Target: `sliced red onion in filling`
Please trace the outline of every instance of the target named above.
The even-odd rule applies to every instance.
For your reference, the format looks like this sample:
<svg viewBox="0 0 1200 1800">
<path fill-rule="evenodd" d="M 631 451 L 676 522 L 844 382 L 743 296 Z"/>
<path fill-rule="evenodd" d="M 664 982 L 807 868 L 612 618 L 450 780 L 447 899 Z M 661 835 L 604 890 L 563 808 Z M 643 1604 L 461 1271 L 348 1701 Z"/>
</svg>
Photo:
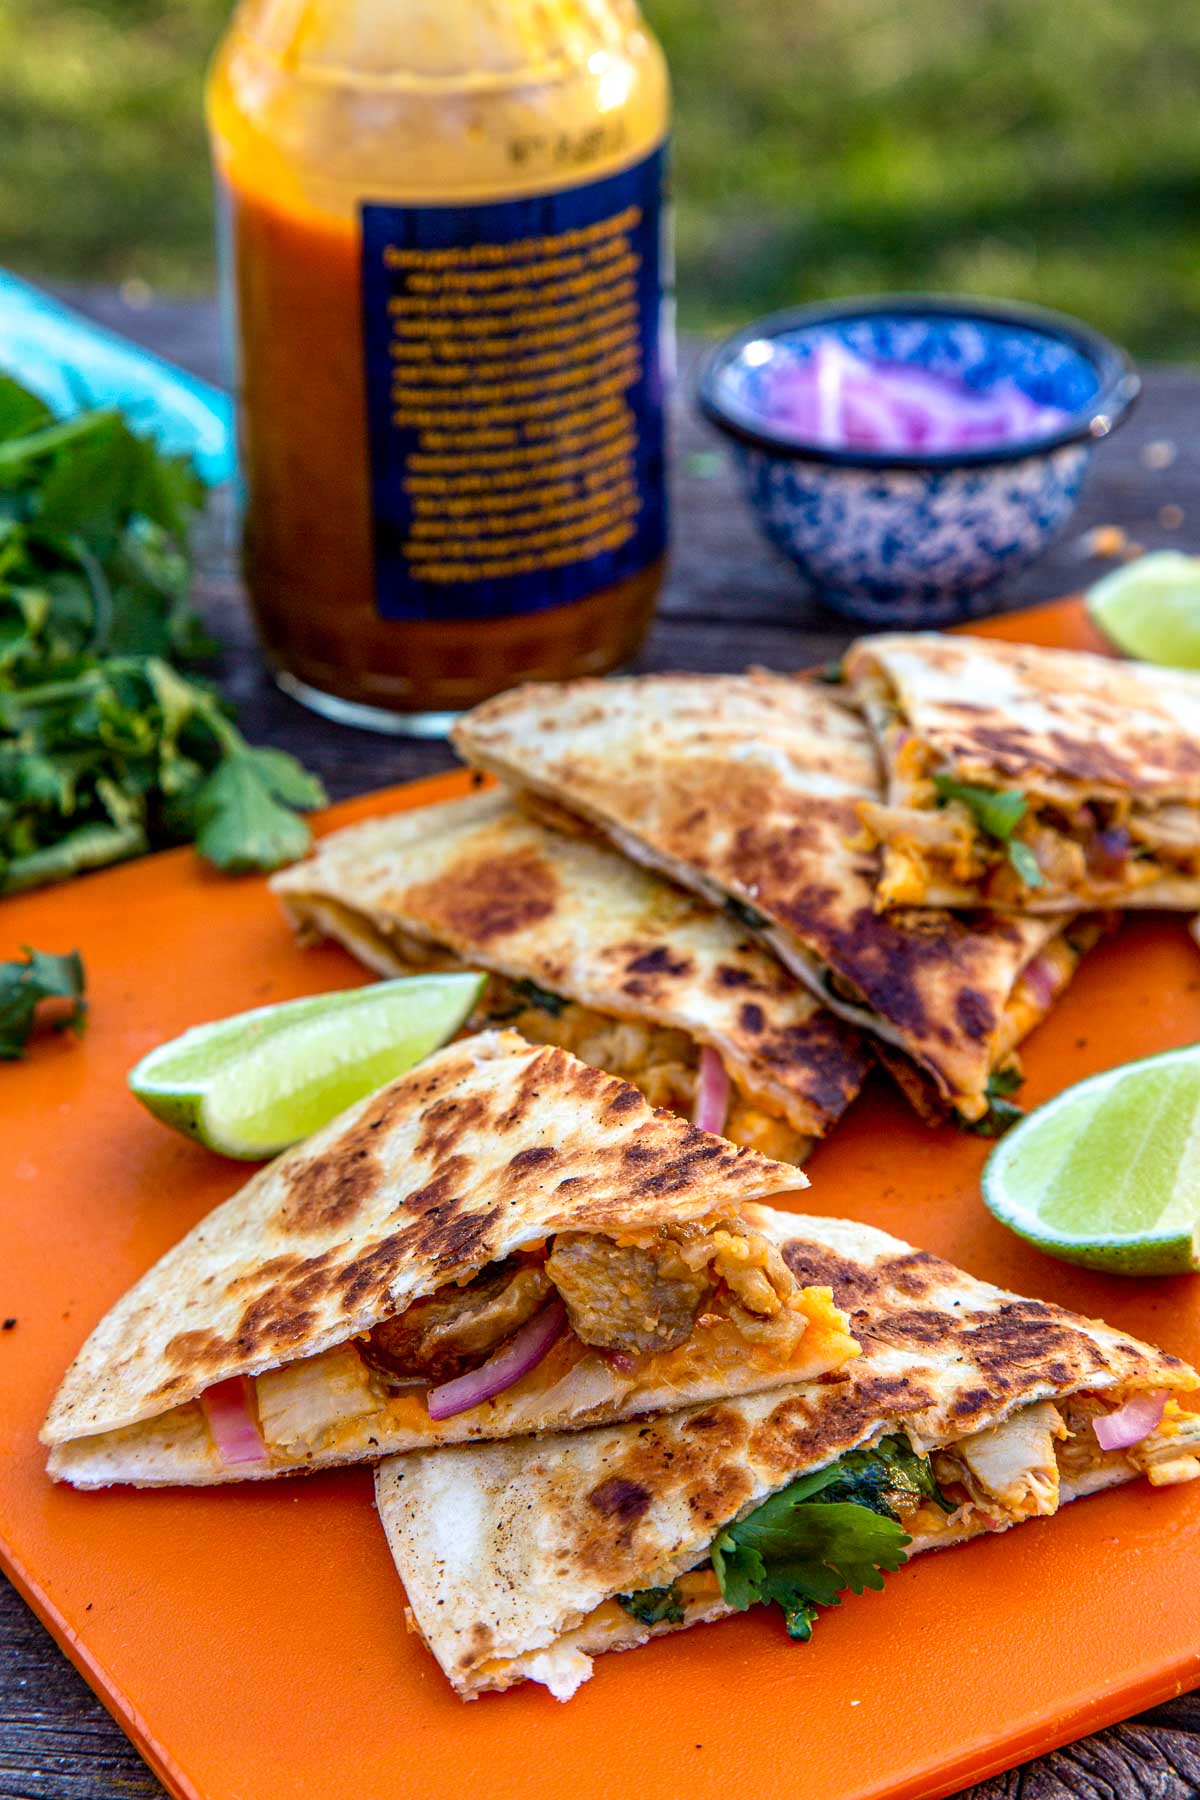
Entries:
<svg viewBox="0 0 1200 1800">
<path fill-rule="evenodd" d="M 432 1421 L 444 1420 L 471 1409 L 507 1390 L 538 1365 L 567 1327 L 566 1308 L 557 1296 L 500 1347 L 478 1368 L 430 1390 L 427 1398 L 428 1414 Z"/>
<path fill-rule="evenodd" d="M 701 1052 L 698 1088 L 693 1121 L 698 1129 L 720 1136 L 724 1130 L 728 1114 L 731 1090 L 729 1077 L 717 1052 L 706 1045 Z"/>
<path fill-rule="evenodd" d="M 1095 1436 L 1101 1448 L 1106 1451 L 1126 1449 L 1139 1443 L 1156 1429 L 1162 1419 L 1167 1397 L 1164 1391 L 1138 1393 L 1110 1414 L 1096 1417 L 1093 1422 Z"/>
<path fill-rule="evenodd" d="M 252 1414 L 249 1380 L 244 1376 L 236 1376 L 215 1384 L 201 1393 L 199 1401 L 222 1463 L 229 1467 L 265 1466 L 268 1461 L 267 1451 L 257 1424 Z"/>
<path fill-rule="evenodd" d="M 1047 1009 L 1051 1006 L 1065 982 L 1063 971 L 1053 960 L 1043 955 L 1038 955 L 1032 959 L 1022 972 L 1020 980 L 1040 1007 Z"/>
</svg>

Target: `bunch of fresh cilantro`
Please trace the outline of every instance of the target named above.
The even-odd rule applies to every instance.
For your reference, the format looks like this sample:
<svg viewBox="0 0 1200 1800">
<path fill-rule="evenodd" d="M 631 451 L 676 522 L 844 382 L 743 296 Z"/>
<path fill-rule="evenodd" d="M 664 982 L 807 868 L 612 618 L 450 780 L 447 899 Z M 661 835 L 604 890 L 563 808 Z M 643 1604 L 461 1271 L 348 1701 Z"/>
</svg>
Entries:
<svg viewBox="0 0 1200 1800">
<path fill-rule="evenodd" d="M 112 410 L 95 410 L 59 421 L 37 396 L 0 374 L 0 893 L 27 889 L 172 843 L 194 840 L 201 854 L 225 871 L 268 870 L 293 860 L 307 849 L 310 831 L 298 812 L 323 803 L 322 785 L 287 753 L 248 746 L 212 688 L 190 672 L 215 650 L 189 603 L 188 529 L 202 501 L 202 487 L 185 459 L 164 455 Z"/>
<path fill-rule="evenodd" d="M 842 1590 L 882 1589 L 884 1574 L 902 1566 L 910 1539 L 901 1526 L 902 1513 L 925 1501 L 953 1510 L 938 1488 L 928 1459 L 917 1455 L 903 1436 L 891 1435 L 865 1451 L 853 1451 L 822 1470 L 799 1478 L 715 1538 L 709 1555 L 726 1604 L 739 1611 L 758 1603 L 776 1603 L 783 1609 L 790 1637 L 807 1642 L 820 1606 L 839 1605 Z M 683 1622 L 684 1606 L 674 1585 L 618 1596 L 623 1608 L 643 1623 Z"/>
</svg>

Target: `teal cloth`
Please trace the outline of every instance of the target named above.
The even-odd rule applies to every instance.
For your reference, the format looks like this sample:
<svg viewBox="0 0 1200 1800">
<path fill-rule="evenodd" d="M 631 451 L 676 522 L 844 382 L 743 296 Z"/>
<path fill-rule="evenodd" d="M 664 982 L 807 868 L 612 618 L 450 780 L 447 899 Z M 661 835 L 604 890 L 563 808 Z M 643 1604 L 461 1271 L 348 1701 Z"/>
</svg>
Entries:
<svg viewBox="0 0 1200 1800">
<path fill-rule="evenodd" d="M 134 428 L 151 434 L 166 451 L 190 455 L 205 483 L 215 486 L 233 478 L 236 472 L 233 406 L 227 394 L 89 320 L 0 269 L 0 368 L 39 394 L 61 416 L 98 406 L 119 407 Z"/>
</svg>

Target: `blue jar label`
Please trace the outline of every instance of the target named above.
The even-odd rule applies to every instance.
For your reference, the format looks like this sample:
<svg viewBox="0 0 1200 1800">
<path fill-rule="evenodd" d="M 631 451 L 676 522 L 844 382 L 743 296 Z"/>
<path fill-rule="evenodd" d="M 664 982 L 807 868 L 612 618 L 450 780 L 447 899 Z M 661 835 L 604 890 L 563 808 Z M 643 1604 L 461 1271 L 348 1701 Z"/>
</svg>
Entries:
<svg viewBox="0 0 1200 1800">
<path fill-rule="evenodd" d="M 491 618 L 561 606 L 631 576 L 658 558 L 665 546 L 664 379 L 660 325 L 664 154 L 661 149 L 626 171 L 574 189 L 493 204 L 410 208 L 367 203 L 361 208 L 364 326 L 377 608 L 382 617 L 407 620 Z"/>
</svg>

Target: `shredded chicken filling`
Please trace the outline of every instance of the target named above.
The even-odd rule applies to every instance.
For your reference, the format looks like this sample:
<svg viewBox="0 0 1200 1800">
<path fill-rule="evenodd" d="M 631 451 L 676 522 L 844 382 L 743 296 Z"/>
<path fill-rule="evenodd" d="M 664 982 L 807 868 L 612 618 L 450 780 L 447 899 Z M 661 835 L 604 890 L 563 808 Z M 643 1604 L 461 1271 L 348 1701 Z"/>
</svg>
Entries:
<svg viewBox="0 0 1200 1800">
<path fill-rule="evenodd" d="M 690 1118 L 696 1104 L 701 1047 L 686 1031 L 645 1021 L 621 1018 L 550 994 L 534 1000 L 522 985 L 493 975 L 472 1027 L 502 1022 L 513 1027 L 531 1042 L 557 1045 L 587 1063 L 633 1083 L 651 1104 Z M 722 1134 L 734 1143 L 781 1161 L 801 1163 L 811 1147 L 811 1139 L 752 1099 L 733 1080 L 729 1108 Z"/>
<path fill-rule="evenodd" d="M 1103 1472 L 1145 1474 L 1153 1485 L 1167 1485 L 1200 1478 L 1200 1414 L 1184 1412 L 1175 1399 L 1168 1400 L 1160 1425 L 1140 1442 L 1124 1450 L 1103 1450 L 1093 1428 L 1096 1420 L 1117 1410 L 1126 1396 L 1117 1390 L 1101 1393 L 1082 1392 L 1054 1402 L 1040 1402 L 1020 1410 L 1001 1425 L 980 1432 L 932 1454 L 933 1471 L 947 1496 L 958 1502 L 955 1513 L 929 1521 L 929 1535 L 958 1535 L 974 1526 L 996 1530 L 1031 1517 L 1056 1512 L 1063 1480 L 1077 1486 Z"/>
<path fill-rule="evenodd" d="M 887 748 L 890 783 L 889 806 L 867 803 L 860 809 L 869 840 L 886 846 L 890 859 L 880 893 L 888 905 L 918 904 L 940 886 L 979 888 L 992 904 L 1013 904 L 1026 889 L 1010 858 L 1007 842 L 983 831 L 968 806 L 956 799 L 941 803 L 935 784 L 935 752 L 908 728 L 889 683 L 877 672 L 870 681 L 867 709 Z M 1195 878 L 1200 871 L 1200 822 L 1195 809 L 1179 802 L 1147 805 L 1126 794 L 1077 800 L 1065 791 L 1056 797 L 1028 795 L 1028 810 L 1011 835 L 1031 851 L 1047 888 L 1101 903 L 1163 878 Z M 958 778 L 958 770 L 948 767 L 939 772 Z"/>
</svg>

